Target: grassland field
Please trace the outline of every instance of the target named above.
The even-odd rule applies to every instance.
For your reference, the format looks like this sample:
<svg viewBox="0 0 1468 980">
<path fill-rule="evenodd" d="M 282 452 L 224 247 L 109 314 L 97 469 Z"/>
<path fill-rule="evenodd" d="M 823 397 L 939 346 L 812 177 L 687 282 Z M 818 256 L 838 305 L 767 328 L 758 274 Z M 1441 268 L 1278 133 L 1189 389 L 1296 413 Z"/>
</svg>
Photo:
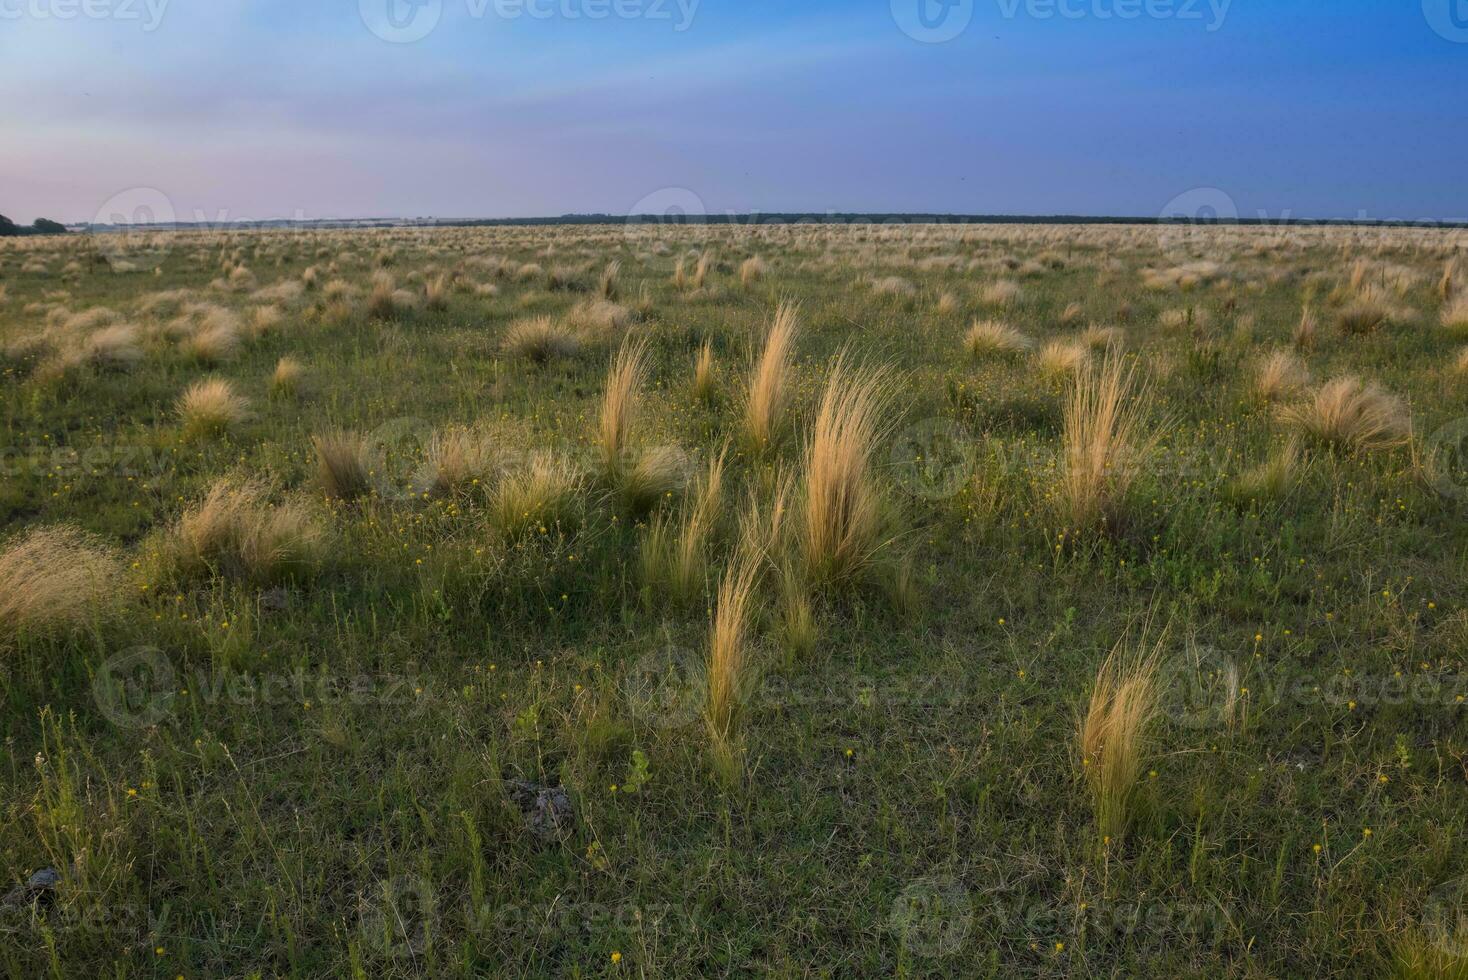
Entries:
<svg viewBox="0 0 1468 980">
<path fill-rule="evenodd" d="M 1463 438 L 1468 428 L 1468 235 L 1438 228 L 848 225 L 227 230 L 0 241 L 0 670 L 4 677 L 0 869 L 0 962 L 10 976 L 481 976 L 1468 977 L 1468 736 Z"/>
</svg>

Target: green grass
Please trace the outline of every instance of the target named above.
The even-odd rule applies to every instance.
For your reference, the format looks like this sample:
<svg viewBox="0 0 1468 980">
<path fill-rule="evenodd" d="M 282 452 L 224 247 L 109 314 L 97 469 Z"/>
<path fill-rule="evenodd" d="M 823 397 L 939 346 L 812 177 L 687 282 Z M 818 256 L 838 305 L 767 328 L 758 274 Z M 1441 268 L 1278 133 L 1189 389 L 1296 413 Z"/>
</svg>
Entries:
<svg viewBox="0 0 1468 980">
<path fill-rule="evenodd" d="M 181 235 L 152 272 L 118 275 L 91 260 L 85 238 L 0 245 L 0 342 L 39 334 L 50 308 L 110 307 L 142 328 L 145 356 L 130 372 L 78 366 L 57 379 L 0 361 L 1 515 L 9 531 L 72 522 L 125 550 L 130 607 L 63 636 L 0 635 L 4 691 L 0 873 L 18 883 L 43 866 L 63 872 L 52 909 L 0 910 L 0 962 L 8 975 L 251 976 L 1115 975 L 1168 977 L 1378 975 L 1442 961 L 1443 887 L 1468 874 L 1468 697 L 1464 511 L 1420 476 L 1411 447 L 1355 456 L 1307 443 L 1289 489 L 1262 497 L 1235 492 L 1237 478 L 1281 452 L 1290 434 L 1253 392 L 1258 354 L 1290 343 L 1308 285 L 1322 316 L 1311 376 L 1361 375 L 1410 400 L 1419 441 L 1468 411 L 1468 392 L 1449 371 L 1458 343 L 1437 326 L 1444 232 L 1383 231 L 1368 256 L 1421 273 L 1396 299 L 1419 319 L 1348 337 L 1333 326 L 1352 269 L 1333 230 L 1255 253 L 1250 230 L 1213 230 L 1226 286 L 1143 288 L 1142 267 L 1168 268 L 1153 228 L 898 228 L 672 230 L 669 250 L 625 239 L 619 227 Z M 415 489 L 433 433 L 474 425 L 505 472 L 552 448 L 594 473 L 600 400 L 619 328 L 585 330 L 578 351 L 539 366 L 502 350 L 514 320 L 569 312 L 615 258 L 618 290 L 650 352 L 632 445 L 681 447 L 694 475 L 739 434 L 746 372 L 780 301 L 801 305 L 788 431 L 760 456 L 731 448 L 706 582 L 694 601 L 669 601 L 645 583 L 640 549 L 650 520 L 678 521 L 686 502 L 677 490 L 643 517 L 593 477 L 580 481 L 572 514 L 504 533 L 490 485 L 425 496 Z M 721 780 L 712 769 L 699 685 L 716 582 L 738 546 L 740 509 L 795 472 L 831 359 L 843 348 L 900 378 L 889 440 L 876 454 L 891 545 L 857 581 L 810 588 L 792 554 L 774 554 L 753 610 L 758 683 L 740 718 L 743 775 Z M 1057 496 L 1065 380 L 1043 378 L 1030 355 L 975 361 L 963 339 L 996 279 L 1022 288 L 1002 318 L 1040 345 L 1117 324 L 1168 428 L 1114 523 L 1079 533 L 1064 526 Z M 167 530 L 226 475 L 320 500 L 326 538 L 321 566 L 275 591 L 225 573 L 180 579 L 157 573 Z M 1124 837 L 1101 841 L 1076 746 L 1076 726 L 1106 652 L 1147 625 L 1165 629 L 1163 716 L 1152 732 Z M 284 304 L 285 319 L 217 367 L 197 365 L 136 304 L 172 288 L 247 314 L 259 302 L 210 289 L 225 257 L 244 261 L 264 288 L 314 267 L 358 287 L 350 315 L 328 314 L 319 289 Z M 374 494 L 353 503 L 322 500 L 311 437 L 338 428 L 363 433 L 381 453 Z M 204 376 L 226 377 L 251 404 L 250 418 L 220 437 L 185 439 L 173 404 Z M 375 257 L 386 250 L 397 287 L 414 291 L 448 271 L 498 292 L 450 289 L 446 308 L 365 319 Z M 533 835 L 505 783 L 513 778 L 566 787 L 577 819 L 561 840 Z M 677 291 L 672 270 L 697 233 L 717 239 L 705 289 Z M 298 398 L 271 393 L 270 374 L 284 355 L 303 363 L 310 381 Z M 714 354 L 722 397 L 699 398 L 691 367 L 706 342 Z M 767 272 L 744 288 L 738 266 L 758 253 Z M 1243 693 L 1224 711 L 1216 699 L 1231 669 Z M 913 293 L 874 294 L 871 280 L 908 279 Z M 651 675 L 660 686 L 651 702 L 630 690 Z"/>
</svg>

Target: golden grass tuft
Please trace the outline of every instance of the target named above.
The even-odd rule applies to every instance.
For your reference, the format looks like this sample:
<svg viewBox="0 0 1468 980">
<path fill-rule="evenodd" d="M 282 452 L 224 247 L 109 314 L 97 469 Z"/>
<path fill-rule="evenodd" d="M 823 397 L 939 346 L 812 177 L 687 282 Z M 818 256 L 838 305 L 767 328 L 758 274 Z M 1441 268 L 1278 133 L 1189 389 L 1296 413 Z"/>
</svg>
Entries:
<svg viewBox="0 0 1468 980">
<path fill-rule="evenodd" d="M 452 289 L 452 284 L 448 276 L 440 275 L 425 283 L 424 292 L 424 305 L 427 310 L 435 312 L 442 312 L 448 310 Z"/>
<path fill-rule="evenodd" d="M 757 556 L 739 551 L 721 579 L 710 626 L 706 679 L 705 719 L 712 745 L 712 758 L 716 774 L 726 782 L 735 781 L 742 767 L 742 741 L 740 727 L 744 703 L 753 686 L 754 676 L 751 623 L 759 578 L 760 562 Z"/>
<path fill-rule="evenodd" d="M 241 344 L 240 334 L 232 322 L 204 323 L 183 339 L 179 347 L 185 354 L 201 364 L 211 366 L 221 364 L 234 359 L 238 354 Z"/>
<path fill-rule="evenodd" d="M 613 360 L 603 395 L 597 441 L 597 450 L 604 475 L 612 482 L 617 482 L 626 470 L 631 446 L 631 433 L 638 411 L 641 390 L 645 383 L 648 370 L 648 354 L 646 341 L 639 339 L 629 339 L 624 342 Z"/>
<path fill-rule="evenodd" d="M 1091 360 L 1090 348 L 1085 344 L 1078 342 L 1057 341 L 1049 342 L 1039 351 L 1036 362 L 1039 373 L 1045 378 L 1052 380 L 1060 380 L 1072 377 L 1088 366 Z"/>
<path fill-rule="evenodd" d="M 802 555 L 807 574 L 816 582 L 841 582 L 864 568 L 881 548 L 882 498 L 872 460 L 887 426 L 884 418 L 891 404 L 892 374 L 886 369 L 850 368 L 843 353 L 837 357 L 825 387 L 804 458 L 804 495 L 801 532 Z"/>
<path fill-rule="evenodd" d="M 367 442 L 359 433 L 343 430 L 335 430 L 311 437 L 316 460 L 316 478 L 321 491 L 329 498 L 345 501 L 356 500 L 369 494 L 372 489 L 372 469 Z"/>
<path fill-rule="evenodd" d="M 443 498 L 488 485 L 496 469 L 494 455 L 487 439 L 482 433 L 466 429 L 452 429 L 446 432 L 435 432 L 427 448 L 427 482 L 421 489 L 432 497 Z"/>
<path fill-rule="evenodd" d="M 998 280 L 985 287 L 981 292 L 981 301 L 987 305 L 997 307 L 1010 307 L 1020 299 L 1022 292 L 1021 287 L 1016 283 L 1010 280 Z"/>
<path fill-rule="evenodd" d="M 517 320 L 508 327 L 501 343 L 502 350 L 508 354 L 525 358 L 537 364 L 544 364 L 554 359 L 573 356 L 580 351 L 580 341 L 573 330 L 547 316 L 538 316 L 531 318 Z"/>
<path fill-rule="evenodd" d="M 373 276 L 372 285 L 366 305 L 366 315 L 371 319 L 391 321 L 397 319 L 401 314 L 414 308 L 418 302 L 418 297 L 409 291 L 396 289 L 394 278 L 386 272 L 380 271 Z"/>
<path fill-rule="evenodd" d="M 1445 303 L 1440 311 L 1440 321 L 1444 329 L 1454 336 L 1459 337 L 1468 335 L 1468 291 L 1456 296 Z"/>
<path fill-rule="evenodd" d="M 1343 307 L 1337 312 L 1337 326 L 1341 333 L 1348 335 L 1360 335 L 1372 333 L 1386 325 L 1401 325 L 1412 321 L 1415 317 L 1414 312 L 1395 301 L 1381 285 L 1369 284 L 1359 288 L 1355 288 Z"/>
<path fill-rule="evenodd" d="M 579 302 L 566 313 L 567 325 L 579 334 L 584 343 L 608 343 L 632 322 L 633 314 L 627 307 L 603 298 L 596 298 Z"/>
<path fill-rule="evenodd" d="M 1279 414 L 1282 421 L 1323 442 L 1352 452 L 1384 450 L 1405 444 L 1411 438 L 1411 422 L 1406 403 L 1373 383 L 1364 383 L 1356 376 L 1343 376 L 1327 382 L 1306 402 L 1281 408 Z"/>
<path fill-rule="evenodd" d="M 711 404 L 717 399 L 717 383 L 713 350 L 711 341 L 705 341 L 695 360 L 692 388 L 693 398 L 706 405 Z"/>
<path fill-rule="evenodd" d="M 0 553 L 0 635 L 53 635 L 82 628 L 116 608 L 125 597 L 123 564 L 117 553 L 80 529 L 67 525 L 38 527 L 11 539 Z"/>
<path fill-rule="evenodd" d="M 279 359 L 270 379 L 270 388 L 273 393 L 288 396 L 300 395 L 304 392 L 306 370 L 303 363 L 291 356 L 284 356 Z"/>
<path fill-rule="evenodd" d="M 964 346 L 970 355 L 981 358 L 1017 354 L 1033 349 L 1033 341 L 1018 330 L 1000 321 L 992 320 L 976 320 L 964 336 Z"/>
<path fill-rule="evenodd" d="M 1265 401 L 1274 401 L 1293 394 L 1310 383 L 1310 374 L 1304 362 L 1295 354 L 1286 350 L 1275 350 L 1261 360 L 1256 374 L 1254 388 L 1257 395 Z"/>
<path fill-rule="evenodd" d="M 1298 443 L 1291 439 L 1285 446 L 1263 463 L 1241 474 L 1230 483 L 1228 490 L 1231 497 L 1238 502 L 1277 500 L 1283 498 L 1297 482 L 1301 459 Z"/>
<path fill-rule="evenodd" d="M 622 508 L 633 516 L 645 515 L 686 486 L 689 464 L 687 453 L 675 446 L 657 446 L 639 452 L 630 466 L 624 462 L 615 475 L 615 491 Z"/>
<path fill-rule="evenodd" d="M 568 524 L 574 515 L 575 496 L 581 485 L 581 478 L 571 461 L 557 454 L 543 452 L 533 455 L 523 468 L 511 471 L 503 476 L 494 494 L 492 512 L 495 525 L 507 538 L 518 539 L 533 533 L 548 533 L 558 525 Z"/>
<path fill-rule="evenodd" d="M 177 399 L 176 410 L 181 420 L 185 438 L 202 438 L 220 435 L 244 422 L 249 417 L 250 409 L 249 401 L 237 393 L 227 379 L 214 378 L 196 381 Z"/>
<path fill-rule="evenodd" d="M 1065 399 L 1061 485 L 1058 495 L 1064 519 L 1074 528 L 1088 528 L 1119 519 L 1129 490 L 1157 437 L 1146 430 L 1151 404 L 1150 390 L 1136 383 L 1135 370 L 1114 350 L 1099 364 L 1088 364 L 1078 374 Z"/>
<path fill-rule="evenodd" d="M 1113 346 L 1121 346 L 1125 340 L 1125 332 L 1119 327 L 1107 327 L 1091 324 L 1077 336 L 1077 341 L 1093 351 Z"/>
<path fill-rule="evenodd" d="M 1116 839 L 1125 832 L 1133 817 L 1132 803 L 1148 749 L 1150 730 L 1159 715 L 1159 690 L 1157 677 L 1160 646 L 1143 653 L 1128 653 L 1123 641 L 1113 649 L 1099 669 L 1093 691 L 1078 727 L 1078 745 L 1082 770 L 1090 794 L 1098 832 L 1104 838 Z"/>
<path fill-rule="evenodd" d="M 129 324 L 115 324 L 98 330 L 89 336 L 82 345 L 80 358 L 85 362 L 100 369 L 113 370 L 129 370 L 143 360 L 144 353 L 141 347 L 140 332 L 136 326 Z"/>
<path fill-rule="evenodd" d="M 783 301 L 778 307 L 766 339 L 763 351 L 752 372 L 743 412 L 743 432 L 751 450 L 761 453 L 772 445 L 789 398 L 789 377 L 793 368 L 793 350 L 798 331 L 798 307 Z"/>
<path fill-rule="evenodd" d="M 675 537 L 671 521 L 661 517 L 654 522 L 642 540 L 641 556 L 644 579 L 651 587 L 665 586 L 668 594 L 676 603 L 685 604 L 701 593 L 706 575 L 708 543 L 716 530 L 722 507 L 724 472 L 727 454 L 726 449 L 711 460 L 692 502 L 685 504 L 681 516 L 681 524 Z"/>
<path fill-rule="evenodd" d="M 250 332 L 252 336 L 259 337 L 277 331 L 284 322 L 286 316 L 280 307 L 271 305 L 257 307 L 252 311 L 250 319 Z"/>
<path fill-rule="evenodd" d="M 739 273 L 741 285 L 748 288 L 765 276 L 766 266 L 762 258 L 756 255 L 745 259 L 740 266 Z"/>
<path fill-rule="evenodd" d="M 612 260 L 604 269 L 600 277 L 597 291 L 600 298 L 609 301 L 615 301 L 619 295 L 618 279 L 622 264 L 617 260 Z"/>
<path fill-rule="evenodd" d="M 1300 320 L 1293 333 L 1293 343 L 1296 349 L 1303 352 L 1314 350 L 1317 341 L 1318 331 L 1318 318 L 1312 309 L 1307 306 L 1302 312 Z"/>
<path fill-rule="evenodd" d="M 173 529 L 170 550 L 179 573 L 189 579 L 217 575 L 241 578 L 262 586 L 306 575 L 321 562 L 326 540 L 318 514 L 305 501 L 295 497 L 275 507 L 265 501 L 265 488 L 258 483 L 221 480 L 211 487 L 203 502 L 183 515 Z"/>
</svg>

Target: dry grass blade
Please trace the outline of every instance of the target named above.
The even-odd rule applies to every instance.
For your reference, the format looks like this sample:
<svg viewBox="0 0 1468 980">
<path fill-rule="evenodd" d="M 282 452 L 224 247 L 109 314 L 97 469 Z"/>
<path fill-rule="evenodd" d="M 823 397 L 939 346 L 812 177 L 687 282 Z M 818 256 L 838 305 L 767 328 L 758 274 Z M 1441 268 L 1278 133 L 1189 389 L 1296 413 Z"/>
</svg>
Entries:
<svg viewBox="0 0 1468 980">
<path fill-rule="evenodd" d="M 648 372 L 647 343 L 640 339 L 629 339 L 623 343 L 612 364 L 602 402 L 597 446 L 603 471 L 612 480 L 617 480 L 626 472 L 631 441 L 631 432 L 638 412 L 638 400 Z"/>
<path fill-rule="evenodd" d="M 1093 691 L 1079 725 L 1078 738 L 1082 769 L 1091 795 L 1098 831 L 1105 839 L 1121 836 L 1132 819 L 1132 798 L 1143 769 L 1150 729 L 1159 716 L 1158 672 L 1160 645 L 1140 654 L 1127 651 L 1124 640 L 1111 651 L 1099 670 Z"/>
<path fill-rule="evenodd" d="M 1127 494 L 1145 458 L 1158 438 L 1147 427 L 1151 406 L 1150 390 L 1136 383 L 1133 369 L 1114 351 L 1098 365 L 1089 365 L 1081 371 L 1066 398 L 1064 409 L 1062 479 L 1059 496 L 1065 520 L 1074 528 L 1089 528 L 1119 518 Z"/>
<path fill-rule="evenodd" d="M 789 377 L 793 366 L 793 351 L 798 329 L 798 309 L 795 305 L 782 302 L 779 306 L 765 342 L 763 351 L 752 373 L 744 411 L 744 431 L 752 450 L 762 451 L 770 447 L 787 402 Z"/>
<path fill-rule="evenodd" d="M 867 564 L 881 547 L 882 499 L 872 463 L 877 445 L 885 430 L 884 416 L 890 406 L 893 377 L 888 369 L 851 368 L 842 354 L 837 358 L 827 382 L 806 451 L 802 538 L 804 563 L 814 582 L 845 581 Z"/>
<path fill-rule="evenodd" d="M 720 583 L 709 633 L 705 719 L 713 745 L 716 770 L 727 779 L 738 769 L 739 725 L 743 704 L 753 680 L 751 621 L 761 563 L 756 556 L 741 551 L 726 571 Z"/>
</svg>

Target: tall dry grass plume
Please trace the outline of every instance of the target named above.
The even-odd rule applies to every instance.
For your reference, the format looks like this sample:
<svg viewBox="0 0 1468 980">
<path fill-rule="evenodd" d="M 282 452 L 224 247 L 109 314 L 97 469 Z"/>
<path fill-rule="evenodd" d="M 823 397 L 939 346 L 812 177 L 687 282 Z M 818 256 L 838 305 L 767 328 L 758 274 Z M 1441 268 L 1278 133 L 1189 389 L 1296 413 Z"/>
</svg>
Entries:
<svg viewBox="0 0 1468 980">
<path fill-rule="evenodd" d="M 753 685 L 755 668 L 751 637 L 752 617 L 759 577 L 760 563 L 757 557 L 740 551 L 725 572 L 719 586 L 710 626 L 706 679 L 705 720 L 712 744 L 712 759 L 716 774 L 727 783 L 735 781 L 742 768 L 742 741 L 740 727 L 744 703 Z"/>
<path fill-rule="evenodd" d="M 741 285 L 747 289 L 765 276 L 766 266 L 762 258 L 756 255 L 746 259 L 741 263 L 739 272 Z"/>
<path fill-rule="evenodd" d="M 1296 349 L 1302 352 L 1311 351 L 1315 349 L 1318 333 L 1318 318 L 1311 307 L 1307 306 L 1303 310 L 1300 320 L 1294 331 L 1293 342 Z"/>
<path fill-rule="evenodd" d="M 778 306 L 761 355 L 752 372 L 744 408 L 743 429 L 751 451 L 763 452 L 772 445 L 789 398 L 789 377 L 793 368 L 794 345 L 798 331 L 798 306 L 784 301 Z"/>
<path fill-rule="evenodd" d="M 601 408 L 597 446 L 603 473 L 613 481 L 619 479 L 627 469 L 631 446 L 631 433 L 638 411 L 638 401 L 648 373 L 648 355 L 646 341 L 639 339 L 629 339 L 624 342 L 613 360 L 607 380 Z"/>
<path fill-rule="evenodd" d="M 1262 358 L 1255 379 L 1255 393 L 1265 401 L 1274 401 L 1292 394 L 1310 383 L 1310 375 L 1305 363 L 1295 354 L 1286 350 L 1277 350 Z"/>
<path fill-rule="evenodd" d="M 80 629 L 116 608 L 126 595 L 123 563 L 116 552 L 74 526 L 63 525 L 35 528 L 10 540 L 0 554 L 0 638 L 21 634 L 45 636 Z"/>
<path fill-rule="evenodd" d="M 448 309 L 452 286 L 450 279 L 444 275 L 439 275 L 425 284 L 424 303 L 426 309 L 436 312 L 441 312 Z"/>
<path fill-rule="evenodd" d="M 806 571 L 816 583 L 845 581 L 870 562 L 881 547 L 883 499 L 873 464 L 877 447 L 889 424 L 885 419 L 891 406 L 892 373 L 885 368 L 869 369 L 850 367 L 844 354 L 838 355 L 828 378 L 805 452 L 802 551 Z"/>
<path fill-rule="evenodd" d="M 622 264 L 617 260 L 613 260 L 606 266 L 601 275 L 598 286 L 598 294 L 603 300 L 614 301 L 618 299 L 619 292 L 618 279 Z"/>
<path fill-rule="evenodd" d="M 1065 520 L 1074 528 L 1091 528 L 1120 518 L 1126 497 L 1141 467 L 1156 442 L 1157 435 L 1147 427 L 1152 401 L 1149 388 L 1137 382 L 1134 369 L 1114 349 L 1098 364 L 1089 364 L 1079 372 L 1064 402 L 1062 474 L 1059 498 Z"/>
<path fill-rule="evenodd" d="M 712 253 L 706 251 L 701 253 L 696 264 L 692 279 L 692 287 L 696 290 L 704 289 L 713 266 L 714 258 Z"/>
<path fill-rule="evenodd" d="M 691 501 L 683 507 L 676 533 L 671 518 L 658 517 L 643 539 L 641 555 L 645 579 L 651 586 L 663 585 L 676 603 L 685 604 L 702 593 L 707 569 L 707 549 L 718 525 L 722 509 L 724 474 L 727 456 L 727 448 L 711 460 Z"/>
<path fill-rule="evenodd" d="M 1098 832 L 1105 839 L 1116 839 L 1125 832 L 1133 817 L 1133 801 L 1149 746 L 1150 732 L 1160 713 L 1158 673 L 1161 643 L 1150 650 L 1129 651 L 1124 640 L 1111 651 L 1098 672 L 1096 682 L 1078 728 L 1078 747 L 1083 775 L 1090 794 Z"/>
<path fill-rule="evenodd" d="M 705 405 L 712 404 L 717 396 L 717 384 L 712 341 L 704 341 L 695 360 L 692 387 L 694 398 Z"/>
</svg>

